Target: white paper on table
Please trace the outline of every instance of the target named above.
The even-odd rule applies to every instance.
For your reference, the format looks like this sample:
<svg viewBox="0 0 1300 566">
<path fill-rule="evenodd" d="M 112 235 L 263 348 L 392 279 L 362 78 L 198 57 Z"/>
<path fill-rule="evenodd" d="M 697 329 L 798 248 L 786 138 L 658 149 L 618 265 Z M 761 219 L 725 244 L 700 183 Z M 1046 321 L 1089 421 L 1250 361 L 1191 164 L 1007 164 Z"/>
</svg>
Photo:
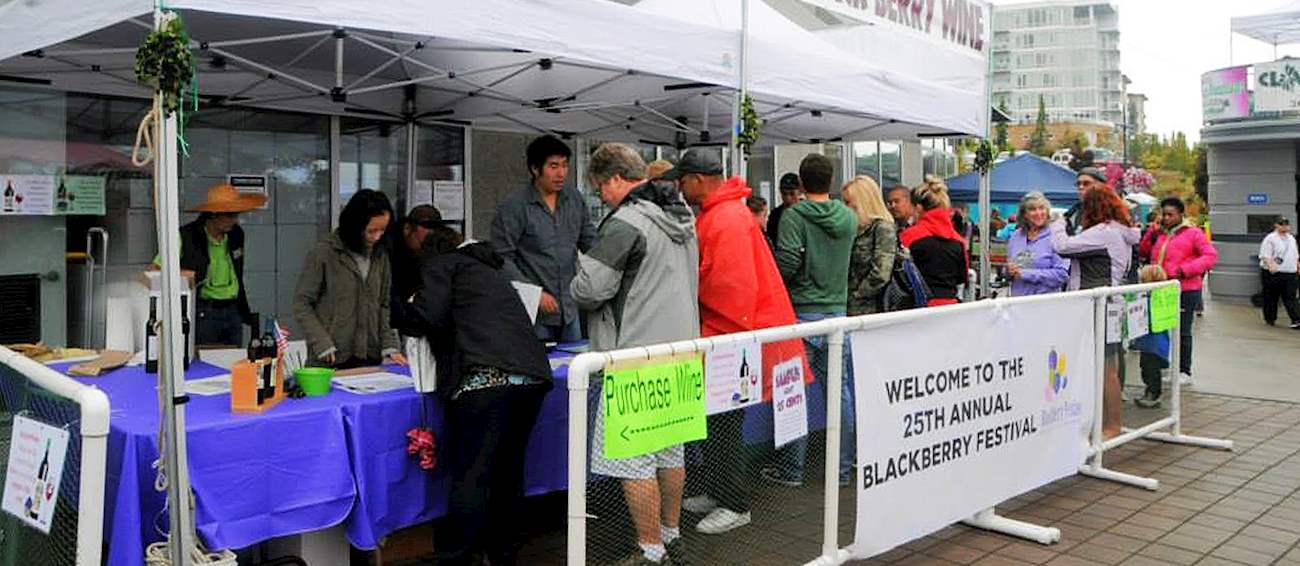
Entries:
<svg viewBox="0 0 1300 566">
<path fill-rule="evenodd" d="M 807 408 L 802 359 L 797 357 L 777 365 L 773 370 L 773 397 L 772 402 L 774 421 L 774 445 L 778 448 L 794 440 L 805 437 L 808 433 Z"/>
<path fill-rule="evenodd" d="M 536 321 L 543 289 L 539 286 L 513 280 L 512 284 L 516 290 L 528 313 L 531 322 L 535 324 Z"/>
<path fill-rule="evenodd" d="M 1146 296 L 1140 296 L 1139 300 L 1127 303 L 1127 312 L 1128 334 L 1129 339 L 1134 339 L 1149 334 L 1148 300 Z"/>
<path fill-rule="evenodd" d="M 1106 310 L 1106 344 L 1119 343 L 1121 340 L 1121 321 L 1124 316 L 1125 304 L 1122 298 L 1114 297 L 1107 301 Z"/>
<path fill-rule="evenodd" d="M 13 418 L 10 451 L 8 457 L 1 508 L 27 524 L 49 535 L 56 508 L 69 437 L 68 430 L 42 423 L 19 414 Z"/>
<path fill-rule="evenodd" d="M 432 180 L 417 180 L 414 183 L 408 202 L 407 212 L 419 205 L 433 205 L 434 185 Z"/>
<path fill-rule="evenodd" d="M 439 211 L 443 220 L 454 221 L 464 220 L 465 216 L 464 196 L 465 192 L 464 183 L 460 181 L 433 181 L 432 198 L 433 204 Z"/>
<path fill-rule="evenodd" d="M 712 415 L 759 403 L 762 399 L 761 383 L 762 371 L 762 352 L 761 343 L 752 342 L 717 348 L 706 353 L 704 372 L 706 395 L 706 414 Z"/>
<path fill-rule="evenodd" d="M 187 394 L 202 396 L 213 396 L 230 393 L 232 386 L 232 378 L 231 374 L 223 374 L 221 375 L 199 379 L 185 381 L 185 390 Z"/>
<path fill-rule="evenodd" d="M 422 393 L 432 393 L 436 391 L 437 381 L 437 363 L 427 339 L 422 337 L 407 337 L 405 341 L 407 358 L 415 391 Z"/>
<path fill-rule="evenodd" d="M 336 377 L 333 381 L 334 386 L 354 394 L 374 394 L 405 389 L 413 388 L 414 380 L 409 376 L 385 372 L 375 372 L 377 373 L 359 374 L 354 376 Z"/>
</svg>

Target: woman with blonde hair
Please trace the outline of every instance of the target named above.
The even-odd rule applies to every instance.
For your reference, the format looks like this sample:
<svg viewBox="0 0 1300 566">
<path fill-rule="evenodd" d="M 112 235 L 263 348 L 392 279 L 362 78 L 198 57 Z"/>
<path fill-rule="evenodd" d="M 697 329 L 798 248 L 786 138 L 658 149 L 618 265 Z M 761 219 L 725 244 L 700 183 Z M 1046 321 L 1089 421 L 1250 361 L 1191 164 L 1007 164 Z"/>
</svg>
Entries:
<svg viewBox="0 0 1300 566">
<path fill-rule="evenodd" d="M 898 246 L 896 229 L 892 216 L 885 205 L 880 187 L 871 177 L 857 176 L 844 186 L 842 190 L 844 203 L 854 212 L 858 220 L 858 231 L 853 244 L 849 272 L 849 290 L 847 313 L 852 316 L 881 312 L 880 298 L 891 276 Z"/>
</svg>

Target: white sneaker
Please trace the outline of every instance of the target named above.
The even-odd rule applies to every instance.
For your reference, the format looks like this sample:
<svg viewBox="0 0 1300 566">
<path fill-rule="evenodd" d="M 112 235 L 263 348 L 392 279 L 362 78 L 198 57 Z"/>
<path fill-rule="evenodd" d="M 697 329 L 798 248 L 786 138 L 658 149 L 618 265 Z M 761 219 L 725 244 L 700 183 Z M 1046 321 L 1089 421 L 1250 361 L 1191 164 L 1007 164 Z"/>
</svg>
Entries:
<svg viewBox="0 0 1300 566">
<path fill-rule="evenodd" d="M 706 514 L 711 512 L 718 508 L 718 503 L 706 494 L 688 498 L 683 501 L 682 508 L 689 512 L 699 514 Z"/>
<path fill-rule="evenodd" d="M 1189 387 L 1193 385 L 1193 378 L 1191 374 L 1185 373 L 1180 373 L 1179 378 L 1179 384 L 1183 387 Z"/>
<path fill-rule="evenodd" d="M 751 523 L 751 512 L 739 514 L 725 508 L 717 508 L 697 524 L 696 531 L 705 534 L 722 534 Z"/>
</svg>

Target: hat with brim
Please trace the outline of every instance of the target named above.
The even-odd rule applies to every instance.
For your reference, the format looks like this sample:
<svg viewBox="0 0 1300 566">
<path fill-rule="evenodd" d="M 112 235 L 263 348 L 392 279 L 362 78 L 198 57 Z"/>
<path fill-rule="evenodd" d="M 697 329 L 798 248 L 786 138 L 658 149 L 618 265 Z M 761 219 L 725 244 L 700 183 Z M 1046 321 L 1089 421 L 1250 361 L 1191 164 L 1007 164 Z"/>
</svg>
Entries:
<svg viewBox="0 0 1300 566">
<path fill-rule="evenodd" d="M 238 213 L 247 212 L 259 208 L 265 204 L 267 199 L 266 195 L 253 193 L 243 193 L 230 184 L 218 184 L 209 188 L 206 201 L 188 211 L 193 212 L 226 213 Z"/>
</svg>

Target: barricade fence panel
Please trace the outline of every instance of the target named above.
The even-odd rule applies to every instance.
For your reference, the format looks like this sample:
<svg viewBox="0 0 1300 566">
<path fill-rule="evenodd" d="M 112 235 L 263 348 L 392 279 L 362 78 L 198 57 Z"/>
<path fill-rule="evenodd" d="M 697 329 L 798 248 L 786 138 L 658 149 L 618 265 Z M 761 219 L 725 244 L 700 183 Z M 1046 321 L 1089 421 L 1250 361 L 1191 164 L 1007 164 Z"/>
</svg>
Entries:
<svg viewBox="0 0 1300 566">
<path fill-rule="evenodd" d="M 100 564 L 103 541 L 102 535 L 105 463 L 109 413 L 107 397 L 100 391 L 87 387 L 4 348 L 0 348 L 0 476 L 5 478 L 4 490 L 8 496 L 22 488 L 32 492 L 31 497 L 15 497 L 0 514 L 0 566 L 90 566 Z M 10 470 L 11 452 L 20 441 L 34 446 L 34 453 L 26 464 L 38 462 L 31 470 Z M 44 491 L 55 507 L 47 520 L 43 509 L 30 499 L 41 497 L 37 490 Z M 66 448 L 60 460 L 54 436 L 66 436 Z M 20 504 L 28 516 L 26 521 L 11 512 Z M 48 520 L 48 534 L 33 526 L 30 521 L 41 523 Z M 52 476 L 58 478 L 56 498 Z M 61 470 L 53 473 L 61 459 Z M 32 433 L 32 422 L 39 430 Z"/>
<path fill-rule="evenodd" d="M 15 416 L 21 415 L 45 424 L 65 429 L 69 434 L 68 448 L 63 468 L 58 499 L 49 535 L 45 535 L 9 513 L 0 513 L 0 566 L 73 566 L 76 562 L 78 519 L 78 507 L 80 503 L 79 482 L 81 467 L 80 407 L 74 402 L 60 397 L 32 383 L 22 374 L 7 365 L 0 365 L 0 396 L 3 400 L 3 407 L 0 411 L 0 474 L 8 479 L 8 460 L 13 438 Z"/>
<path fill-rule="evenodd" d="M 1047 544 L 1060 540 L 1060 531 L 997 516 L 995 505 L 1088 468 L 1107 447 L 1101 435 L 1103 381 L 1116 378 L 1106 362 L 1128 338 L 1129 326 L 1156 322 L 1155 300 L 1148 314 L 1113 308 L 1107 297 L 1128 293 L 1129 302 L 1147 303 L 1146 293 L 1178 284 L 1169 282 L 968 303 L 955 306 L 828 320 L 746 333 L 579 355 L 570 365 L 570 425 L 569 564 L 614 564 L 643 552 L 637 541 L 649 541 L 652 555 L 676 518 L 681 543 L 666 545 L 671 564 L 834 564 L 875 555 L 958 522 Z M 1177 436 L 1178 397 L 1176 387 L 1170 401 L 1175 442 L 1206 445 L 1207 440 Z M 740 376 L 752 376 L 754 365 L 763 369 L 747 390 Z M 1128 436 L 1157 438 L 1148 431 L 1130 431 Z M 775 345 L 794 342 L 797 347 L 773 352 Z M 1115 328 L 1110 313 L 1128 317 Z M 799 353 L 809 364 L 795 371 Z"/>
<path fill-rule="evenodd" d="M 826 352 L 826 340 L 823 336 L 810 339 L 807 348 L 797 340 L 785 342 L 786 348 L 754 344 L 696 355 L 702 363 L 729 365 L 738 378 L 726 401 L 729 408 L 705 417 L 702 429 L 706 438 L 672 445 L 647 455 L 621 459 L 604 458 L 611 446 L 606 441 L 605 412 L 629 410 L 628 403 L 655 402 L 644 395 L 638 400 L 621 388 L 619 372 L 593 374 L 588 398 L 590 462 L 586 501 L 587 525 L 586 564 L 613 564 L 643 552 L 638 541 L 673 536 L 673 523 L 680 538 L 664 547 L 673 564 L 788 564 L 809 562 L 821 554 L 826 436 L 826 405 L 824 368 Z M 792 352 L 797 363 L 806 356 L 811 364 L 797 371 L 817 372 L 817 378 L 807 384 L 802 398 L 808 414 L 807 434 L 776 447 L 771 373 L 783 360 L 763 358 Z M 708 397 L 707 385 L 699 394 Z M 742 375 L 750 380 L 741 384 Z"/>
</svg>

